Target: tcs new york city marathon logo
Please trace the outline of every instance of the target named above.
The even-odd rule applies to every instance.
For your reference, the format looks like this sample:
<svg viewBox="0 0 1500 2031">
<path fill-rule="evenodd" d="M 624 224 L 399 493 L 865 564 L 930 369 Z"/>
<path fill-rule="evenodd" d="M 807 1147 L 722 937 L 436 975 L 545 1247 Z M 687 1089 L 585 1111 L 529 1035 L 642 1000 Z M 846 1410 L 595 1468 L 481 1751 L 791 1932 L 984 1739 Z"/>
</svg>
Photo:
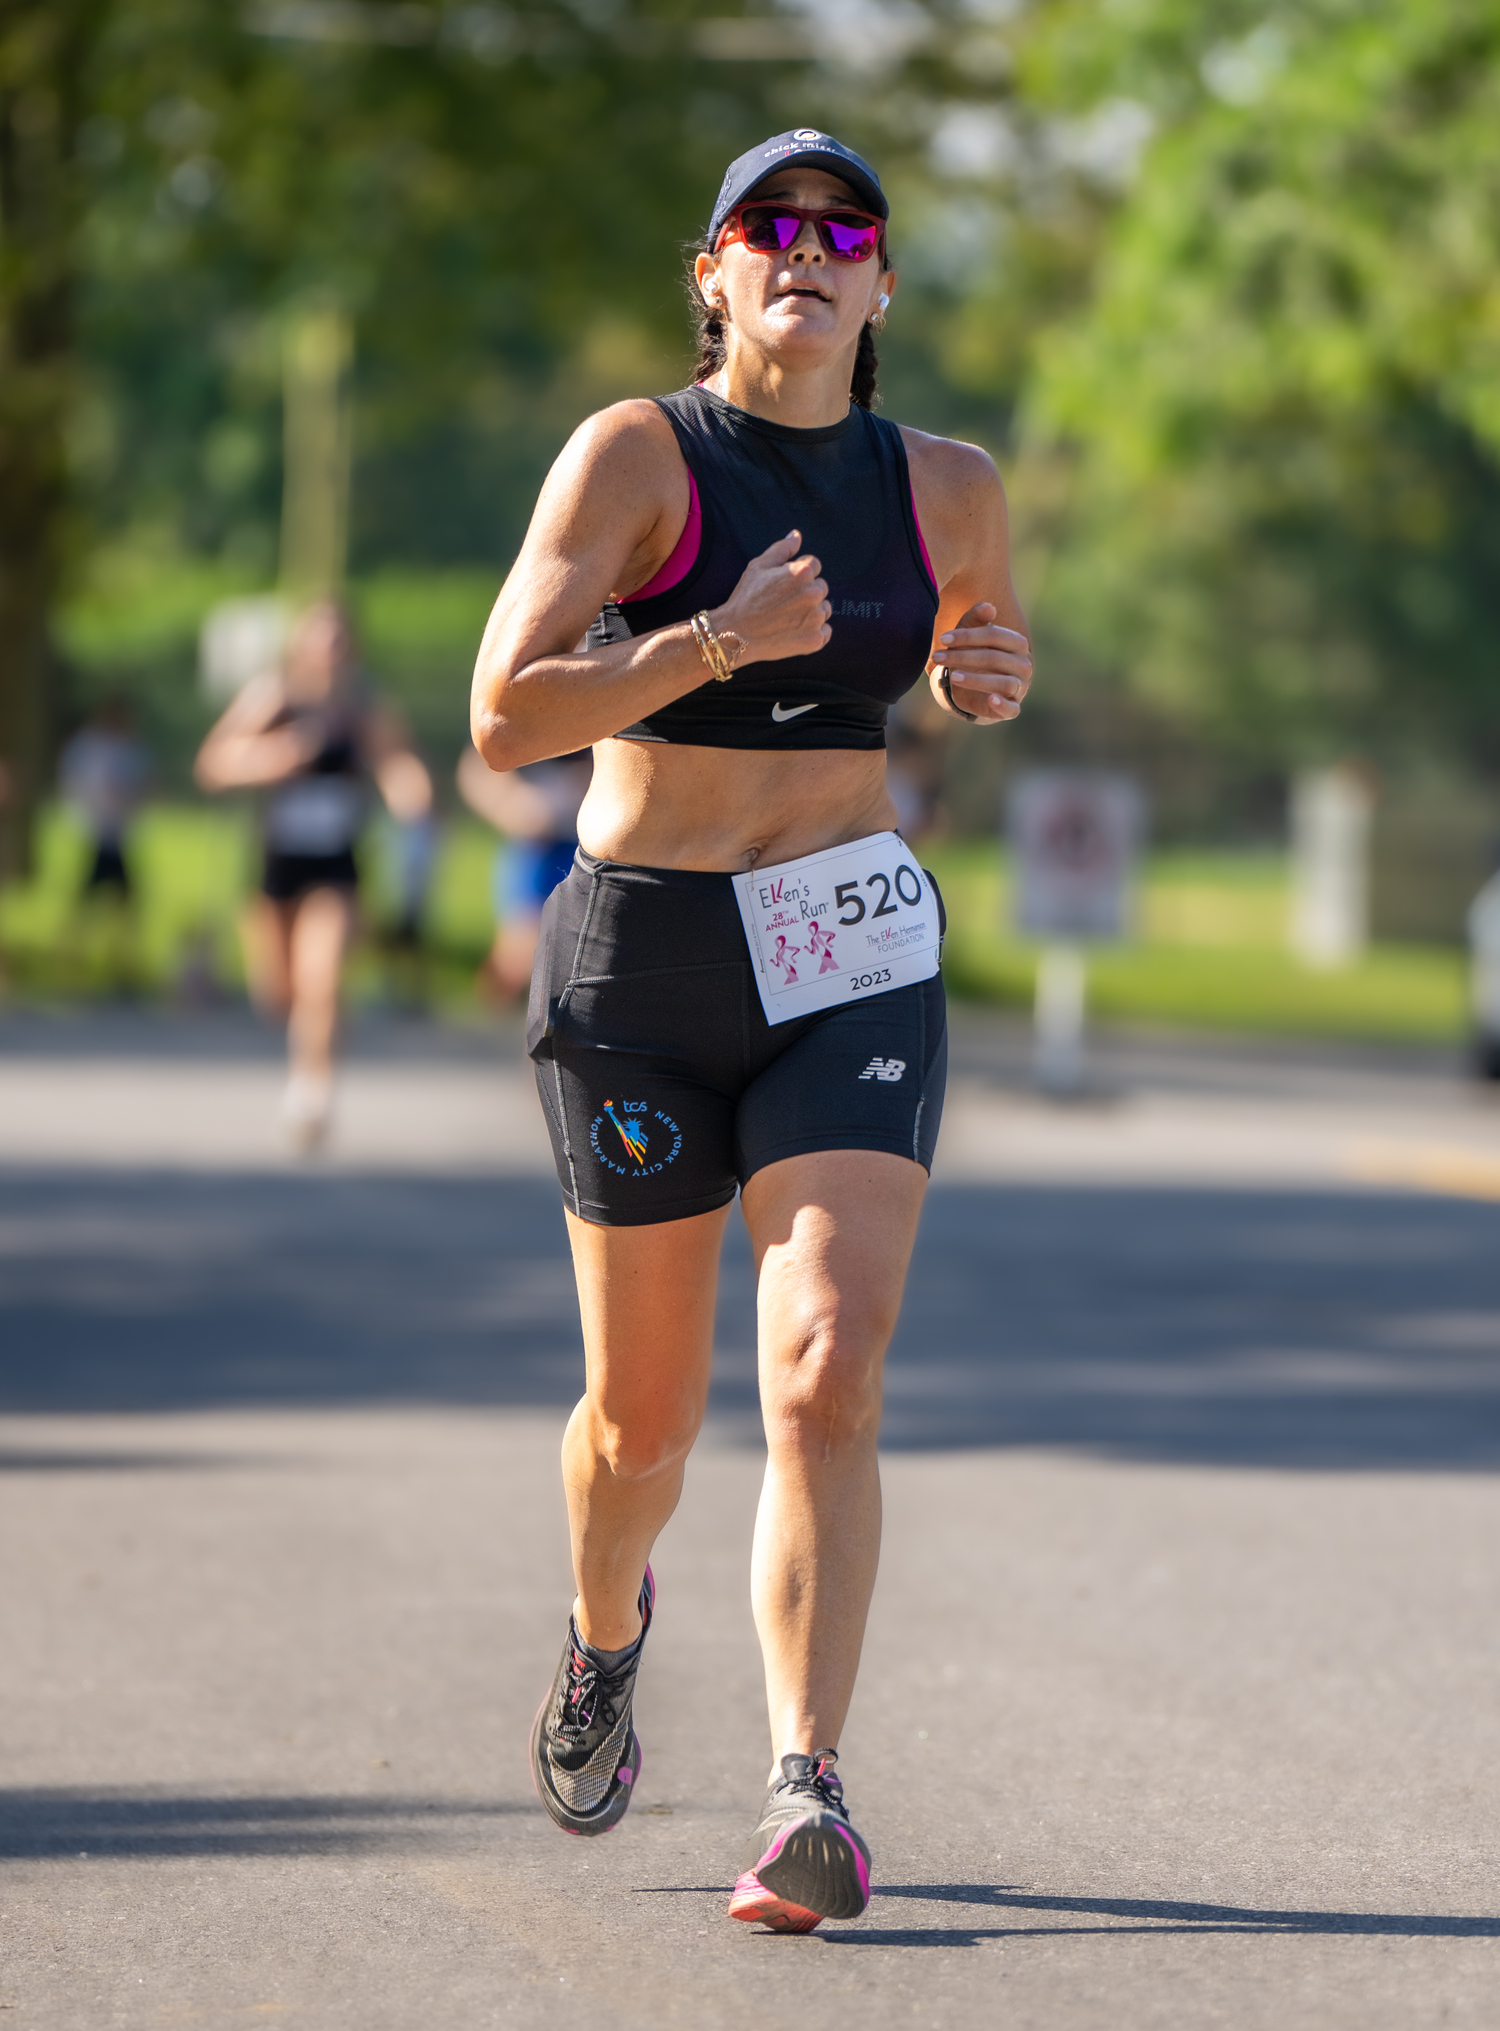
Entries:
<svg viewBox="0 0 1500 2031">
<path fill-rule="evenodd" d="M 652 1110 L 648 1101 L 616 1101 L 605 1099 L 602 1113 L 594 1118 L 590 1130 L 590 1145 L 598 1161 L 617 1175 L 640 1178 L 660 1173 L 675 1160 L 682 1147 L 682 1133 L 677 1123 L 661 1109 Z"/>
</svg>

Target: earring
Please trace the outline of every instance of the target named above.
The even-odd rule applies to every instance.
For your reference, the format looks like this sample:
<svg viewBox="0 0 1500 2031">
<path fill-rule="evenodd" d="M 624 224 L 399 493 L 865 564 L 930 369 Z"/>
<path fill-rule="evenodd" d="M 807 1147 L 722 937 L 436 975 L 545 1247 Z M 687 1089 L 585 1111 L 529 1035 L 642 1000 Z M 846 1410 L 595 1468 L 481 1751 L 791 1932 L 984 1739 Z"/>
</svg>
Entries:
<svg viewBox="0 0 1500 2031">
<path fill-rule="evenodd" d="M 890 296 L 882 291 L 878 299 L 878 306 L 876 312 L 870 317 L 869 322 L 872 328 L 877 331 L 884 330 L 886 323 L 886 314 L 890 301 Z"/>
</svg>

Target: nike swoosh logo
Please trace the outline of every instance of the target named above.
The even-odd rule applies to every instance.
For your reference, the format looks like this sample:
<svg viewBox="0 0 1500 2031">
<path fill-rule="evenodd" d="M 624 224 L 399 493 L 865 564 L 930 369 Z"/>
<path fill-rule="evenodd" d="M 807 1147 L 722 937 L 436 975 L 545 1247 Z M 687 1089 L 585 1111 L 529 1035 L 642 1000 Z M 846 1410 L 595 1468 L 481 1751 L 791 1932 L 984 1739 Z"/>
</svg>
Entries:
<svg viewBox="0 0 1500 2031">
<path fill-rule="evenodd" d="M 816 709 L 818 701 L 791 709 L 783 709 L 778 702 L 772 707 L 771 716 L 776 723 L 784 723 L 806 712 Z"/>
</svg>

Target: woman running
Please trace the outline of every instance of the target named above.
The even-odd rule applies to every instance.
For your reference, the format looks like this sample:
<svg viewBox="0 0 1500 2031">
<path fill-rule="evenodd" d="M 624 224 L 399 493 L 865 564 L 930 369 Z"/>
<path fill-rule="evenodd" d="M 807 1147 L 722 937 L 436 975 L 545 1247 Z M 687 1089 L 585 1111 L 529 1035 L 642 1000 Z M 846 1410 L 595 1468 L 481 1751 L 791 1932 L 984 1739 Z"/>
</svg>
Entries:
<svg viewBox="0 0 1500 2031">
<path fill-rule="evenodd" d="M 595 776 L 579 816 L 580 852 L 545 912 L 527 1033 L 567 1206 L 586 1348 L 586 1387 L 562 1450 L 577 1592 L 559 1670 L 532 1734 L 533 1773 L 546 1810 L 568 1832 L 603 1833 L 623 1816 L 640 1763 L 631 1698 L 656 1594 L 647 1558 L 675 1505 L 706 1403 L 720 1246 L 737 1187 L 757 1262 L 761 1394 L 768 1453 L 750 1576 L 771 1717 L 771 1784 L 728 1910 L 794 1932 L 865 1908 L 870 1851 L 852 1823 L 835 1767 L 877 1567 L 881 1507 L 876 1452 L 883 1356 L 895 1323 L 936 1137 L 947 1058 L 937 899 L 894 833 L 883 758 L 886 711 L 927 668 L 943 707 L 985 724 L 1015 717 L 1032 667 L 1009 571 L 1005 497 L 987 455 L 876 418 L 874 337 L 896 283 L 884 240 L 888 207 L 873 169 L 830 136 L 803 129 L 768 140 L 729 166 L 693 276 L 701 339 L 696 385 L 667 399 L 618 403 L 581 426 L 553 469 L 478 656 L 472 717 L 476 748 L 498 770 L 594 744 Z"/>
<path fill-rule="evenodd" d="M 515 772 L 493 773 L 471 745 L 461 754 L 456 773 L 457 790 L 470 809 L 503 836 L 495 857 L 492 881 L 495 934 L 476 983 L 485 999 L 505 1006 L 523 999 L 530 985 L 545 901 L 570 871 L 577 844 L 577 815 L 593 772 L 590 751 L 531 764 Z"/>
<path fill-rule="evenodd" d="M 354 927 L 358 874 L 353 850 L 366 814 L 366 777 L 372 775 L 393 818 L 407 823 L 422 817 L 432 806 L 431 780 L 395 716 L 360 693 L 353 638 L 342 609 L 331 600 L 310 607 L 294 626 L 281 669 L 251 680 L 210 731 L 195 762 L 196 780 L 209 792 L 251 787 L 265 790 L 263 876 L 243 926 L 251 995 L 263 1012 L 288 1021 L 289 1077 L 282 1112 L 293 1141 L 303 1150 L 315 1149 L 328 1130 L 343 958 Z"/>
</svg>

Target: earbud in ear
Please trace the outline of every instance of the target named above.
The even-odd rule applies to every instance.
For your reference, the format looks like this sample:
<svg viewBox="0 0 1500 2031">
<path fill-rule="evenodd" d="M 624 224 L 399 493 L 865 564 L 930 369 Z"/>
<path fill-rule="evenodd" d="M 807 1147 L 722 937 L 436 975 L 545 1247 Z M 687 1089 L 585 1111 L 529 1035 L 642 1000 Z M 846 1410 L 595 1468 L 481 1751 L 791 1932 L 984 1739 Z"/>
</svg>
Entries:
<svg viewBox="0 0 1500 2031">
<path fill-rule="evenodd" d="M 884 313 L 889 306 L 891 298 L 887 293 L 883 292 L 879 295 L 878 302 L 879 312 Z"/>
</svg>

